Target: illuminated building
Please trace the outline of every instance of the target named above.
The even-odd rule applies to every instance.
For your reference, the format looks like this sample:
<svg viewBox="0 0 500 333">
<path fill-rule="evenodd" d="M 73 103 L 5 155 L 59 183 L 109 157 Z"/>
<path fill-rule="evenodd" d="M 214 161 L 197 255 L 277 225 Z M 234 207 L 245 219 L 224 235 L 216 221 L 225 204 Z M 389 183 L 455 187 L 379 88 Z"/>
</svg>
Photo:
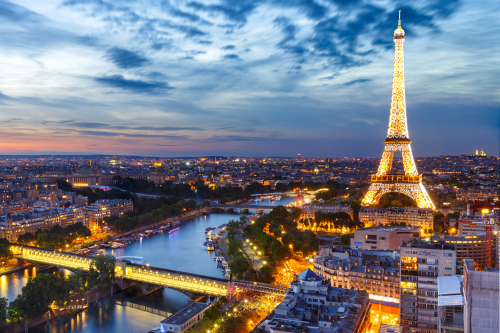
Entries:
<svg viewBox="0 0 500 333">
<path fill-rule="evenodd" d="M 367 292 L 333 287 L 325 279 L 308 269 L 298 275 L 296 280 L 290 283 L 290 290 L 283 300 L 263 322 L 266 331 L 273 333 L 322 332 L 339 332 L 364 333 L 366 328 L 369 324 L 369 301 Z"/>
<path fill-rule="evenodd" d="M 433 229 L 433 222 L 434 214 L 432 209 L 424 208 L 402 207 L 388 207 L 384 208 L 370 207 L 362 207 L 359 212 L 359 218 L 367 227 L 374 226 L 388 226 L 392 224 L 402 225 L 400 224 L 404 222 L 406 226 L 417 227 L 424 229 Z"/>
<path fill-rule="evenodd" d="M 484 152 L 482 148 L 480 152 L 479 152 L 477 148 L 476 151 L 475 155 L 478 156 L 486 156 L 485 152 Z"/>
<path fill-rule="evenodd" d="M 89 223 L 89 228 L 92 230 L 96 229 L 100 223 L 102 223 L 105 217 L 116 216 L 120 216 L 125 213 L 133 211 L 133 204 L 132 200 L 118 199 L 106 199 L 102 200 L 98 200 L 87 207 L 87 215 Z"/>
<path fill-rule="evenodd" d="M 326 246 L 319 249 L 320 253 L 314 257 L 314 269 L 315 273 L 329 280 L 331 285 L 335 287 L 367 291 L 371 299 L 394 303 L 396 307 L 399 302 L 399 260 L 387 256 L 395 252 L 393 251 L 380 252 L 377 255 L 370 251 L 362 250 L 354 250 L 350 249 L 343 252 L 333 252 L 333 248 Z M 335 251 L 341 251 L 340 247 L 335 249 Z"/>
<path fill-rule="evenodd" d="M 412 241 L 407 243 L 403 243 L 400 248 L 401 261 L 400 270 L 400 324 L 403 328 L 403 332 L 438 333 L 438 285 L 437 278 L 440 276 L 449 276 L 456 275 L 456 254 L 454 244 L 440 244 L 421 241 Z"/>
<path fill-rule="evenodd" d="M 158 160 L 157 160 L 155 161 L 154 162 L 154 167 L 161 167 L 162 165 L 162 161 Z"/>
<path fill-rule="evenodd" d="M 465 259 L 474 259 L 477 265 L 485 264 L 486 255 L 486 241 L 485 232 L 480 233 L 463 235 L 432 235 L 432 242 L 442 244 L 453 244 L 456 248 L 456 257 L 461 263 Z M 491 252 L 496 253 L 498 244 L 497 241 L 497 236 L 493 235 L 493 239 Z"/>
<path fill-rule="evenodd" d="M 204 314 L 213 304 L 209 302 L 205 303 L 197 302 L 189 302 L 188 305 L 160 322 L 160 326 L 163 328 L 162 332 L 169 332 L 182 333 L 188 330 L 202 320 Z"/>
<path fill-rule="evenodd" d="M 407 242 L 413 240 L 420 240 L 420 228 L 416 227 L 413 228 L 409 227 L 402 227 L 392 226 L 386 227 L 382 226 L 380 227 L 371 227 L 358 229 L 354 231 L 354 236 L 351 240 L 351 247 L 365 249 L 376 250 L 399 249 L 402 242 Z"/>
<path fill-rule="evenodd" d="M 464 301 L 464 333 L 498 333 L 500 329 L 499 302 L 500 298 L 499 286 L 500 282 L 500 275 L 498 269 L 489 268 L 485 268 L 485 271 L 477 271 L 473 260 L 466 259 L 464 263 L 463 287 Z"/>
<path fill-rule="evenodd" d="M 398 20 L 398 27 L 394 33 L 395 50 L 391 105 L 388 131 L 384 150 L 377 173 L 371 176 L 371 185 L 362 202 L 363 207 L 377 204 L 383 194 L 391 192 L 398 192 L 406 195 L 413 199 L 420 208 L 435 208 L 427 193 L 422 183 L 422 176 L 418 174 L 412 153 L 407 124 L 405 92 L 404 71 L 404 61 L 403 46 L 405 39 L 405 35 L 404 31 L 401 27 L 401 20 Z M 393 158 L 395 152 L 401 152 L 404 169 L 404 174 L 396 173 L 391 173 Z"/>
</svg>

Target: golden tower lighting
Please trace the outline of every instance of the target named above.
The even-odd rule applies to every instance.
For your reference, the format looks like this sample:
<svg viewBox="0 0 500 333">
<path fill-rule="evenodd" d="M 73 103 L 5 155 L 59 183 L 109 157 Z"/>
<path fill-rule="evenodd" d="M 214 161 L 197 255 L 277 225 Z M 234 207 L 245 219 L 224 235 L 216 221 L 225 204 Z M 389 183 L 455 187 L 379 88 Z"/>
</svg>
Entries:
<svg viewBox="0 0 500 333">
<path fill-rule="evenodd" d="M 412 153 L 407 124 L 404 75 L 404 59 L 403 46 L 405 39 L 405 31 L 401 28 L 400 11 L 399 12 L 398 28 L 394 32 L 395 51 L 390 115 L 387 136 L 384 150 L 380 164 L 377 173 L 371 176 L 371 185 L 362 202 L 363 207 L 377 204 L 383 194 L 390 192 L 398 192 L 406 195 L 413 199 L 420 208 L 435 208 L 422 183 L 422 176 L 418 174 Z M 395 152 L 401 152 L 403 161 L 404 173 L 391 173 L 393 158 Z"/>
</svg>

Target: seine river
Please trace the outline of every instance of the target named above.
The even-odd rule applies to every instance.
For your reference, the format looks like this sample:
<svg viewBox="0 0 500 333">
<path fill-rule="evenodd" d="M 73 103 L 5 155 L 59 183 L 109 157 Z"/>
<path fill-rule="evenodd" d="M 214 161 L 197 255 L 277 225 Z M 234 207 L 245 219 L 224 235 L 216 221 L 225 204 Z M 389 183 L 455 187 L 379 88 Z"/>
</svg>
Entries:
<svg viewBox="0 0 500 333">
<path fill-rule="evenodd" d="M 101 306 L 92 305 L 89 309 L 77 315 L 69 316 L 59 321 L 55 320 L 51 321 L 49 325 L 44 324 L 30 329 L 29 333 L 93 333 L 98 332 L 121 333 L 134 333 L 147 332 L 158 325 L 165 317 L 115 303 L 129 302 L 168 312 L 173 312 L 185 306 L 189 298 L 181 293 L 167 288 L 144 297 L 140 288 L 133 287 L 126 290 L 115 293 L 113 298 L 103 299 Z M 153 266 L 217 277 L 223 277 L 222 271 L 216 267 L 213 252 L 208 252 L 203 245 L 205 238 L 205 227 L 216 227 L 227 222 L 232 219 L 239 219 L 240 213 L 214 213 L 207 216 L 202 216 L 185 222 L 177 232 L 170 234 L 166 232 L 145 238 L 141 241 L 133 243 L 122 249 L 106 251 L 116 256 L 136 256 L 144 258 L 144 263 Z M 0 277 L 0 297 L 7 297 L 9 301 L 14 300 L 28 280 L 34 273 L 32 268 L 22 272 Z M 293 199 L 286 198 L 276 201 L 264 201 L 256 202 L 255 206 L 287 204 Z M 60 274 L 71 274 L 62 269 Z"/>
</svg>

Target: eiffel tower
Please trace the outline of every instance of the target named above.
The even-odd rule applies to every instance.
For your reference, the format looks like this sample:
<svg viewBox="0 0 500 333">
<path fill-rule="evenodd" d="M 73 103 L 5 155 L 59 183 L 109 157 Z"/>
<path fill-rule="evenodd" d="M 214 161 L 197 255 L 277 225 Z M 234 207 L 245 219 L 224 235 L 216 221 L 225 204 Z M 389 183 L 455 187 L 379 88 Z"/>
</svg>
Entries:
<svg viewBox="0 0 500 333">
<path fill-rule="evenodd" d="M 362 206 L 376 205 L 383 194 L 390 192 L 398 192 L 406 195 L 414 200 L 420 208 L 435 208 L 422 183 L 422 176 L 418 174 L 411 149 L 411 142 L 409 138 L 406 113 L 405 89 L 404 76 L 404 59 L 403 46 L 405 39 L 404 31 L 401 27 L 400 12 L 399 13 L 398 27 L 394 32 L 395 52 L 390 115 L 387 136 L 384 150 L 377 173 L 371 176 L 371 185 L 362 202 Z M 391 173 L 393 158 L 395 152 L 401 152 L 404 169 L 404 173 Z"/>
</svg>

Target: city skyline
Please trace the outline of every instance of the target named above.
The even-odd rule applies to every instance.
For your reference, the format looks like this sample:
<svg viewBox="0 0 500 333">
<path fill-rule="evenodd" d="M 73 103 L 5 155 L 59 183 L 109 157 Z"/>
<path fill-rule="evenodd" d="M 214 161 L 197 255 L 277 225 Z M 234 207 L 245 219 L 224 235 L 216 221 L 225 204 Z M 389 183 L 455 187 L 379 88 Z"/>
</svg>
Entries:
<svg viewBox="0 0 500 333">
<path fill-rule="evenodd" d="M 381 3 L 306 1 L 293 4 L 280 1 L 240 1 L 236 4 L 227 1 L 150 3 L 146 6 L 134 1 L 118 5 L 102 1 L 48 1 L 41 3 L 29 0 L 16 2 L 0 1 L 0 16 L 3 20 L 0 57 L 2 63 L 0 87 L 0 154 L 105 154 L 157 156 L 161 157 L 213 155 L 263 157 L 273 156 L 294 157 L 299 152 L 304 157 L 379 157 L 386 131 L 390 104 L 393 52 L 392 35 L 397 26 L 397 9 L 401 10 L 402 27 L 406 30 L 405 68 L 408 120 L 415 156 L 474 154 L 478 147 L 489 155 L 498 156 L 498 80 L 499 74 L 498 45 L 489 41 L 500 26 L 496 18 L 500 5 L 492 1 L 483 2 L 478 9 L 473 2 L 450 1 L 445 4 L 434 1 L 403 6 L 390 2 Z"/>
</svg>

